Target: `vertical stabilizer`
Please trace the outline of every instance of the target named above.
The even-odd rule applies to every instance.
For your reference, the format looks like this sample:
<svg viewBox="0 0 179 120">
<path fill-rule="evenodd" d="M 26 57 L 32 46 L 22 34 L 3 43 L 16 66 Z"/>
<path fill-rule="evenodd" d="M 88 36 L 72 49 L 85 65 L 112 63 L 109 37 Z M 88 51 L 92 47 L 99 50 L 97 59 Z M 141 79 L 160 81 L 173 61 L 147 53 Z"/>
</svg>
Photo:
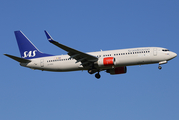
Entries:
<svg viewBox="0 0 179 120">
<path fill-rule="evenodd" d="M 42 57 L 51 56 L 53 55 L 51 55 L 40 52 L 30 40 L 20 31 L 16 31 L 14 32 L 15 34 L 18 45 L 21 56 L 21 58 L 29 59 Z"/>
</svg>

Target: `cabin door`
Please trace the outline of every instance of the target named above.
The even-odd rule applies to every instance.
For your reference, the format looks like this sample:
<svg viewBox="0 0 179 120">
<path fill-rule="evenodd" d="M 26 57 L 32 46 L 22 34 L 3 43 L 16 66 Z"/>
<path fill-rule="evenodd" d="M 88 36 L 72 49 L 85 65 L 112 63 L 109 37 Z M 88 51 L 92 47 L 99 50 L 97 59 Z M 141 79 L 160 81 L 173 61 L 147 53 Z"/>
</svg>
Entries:
<svg viewBox="0 0 179 120">
<path fill-rule="evenodd" d="M 44 59 L 41 59 L 40 62 L 40 66 L 43 67 L 44 67 Z"/>
<path fill-rule="evenodd" d="M 156 56 L 157 56 L 157 48 L 154 48 L 153 51 L 153 55 Z"/>
</svg>

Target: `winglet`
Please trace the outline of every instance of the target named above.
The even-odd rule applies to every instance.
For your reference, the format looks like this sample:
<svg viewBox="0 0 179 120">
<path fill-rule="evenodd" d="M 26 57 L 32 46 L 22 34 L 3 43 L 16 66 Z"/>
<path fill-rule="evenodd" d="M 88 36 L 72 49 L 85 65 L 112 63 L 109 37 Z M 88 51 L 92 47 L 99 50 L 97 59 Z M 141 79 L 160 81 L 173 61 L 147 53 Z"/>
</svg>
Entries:
<svg viewBox="0 0 179 120">
<path fill-rule="evenodd" d="M 54 42 L 53 38 L 51 37 L 49 33 L 45 30 L 44 31 L 45 33 L 47 38 L 49 41 L 50 42 Z"/>
</svg>

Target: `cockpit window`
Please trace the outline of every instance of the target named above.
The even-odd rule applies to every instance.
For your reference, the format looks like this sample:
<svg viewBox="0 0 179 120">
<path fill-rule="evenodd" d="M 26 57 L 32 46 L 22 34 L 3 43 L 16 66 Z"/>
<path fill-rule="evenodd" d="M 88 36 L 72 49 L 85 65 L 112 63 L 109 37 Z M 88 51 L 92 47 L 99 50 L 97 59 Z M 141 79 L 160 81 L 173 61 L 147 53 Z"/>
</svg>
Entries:
<svg viewBox="0 0 179 120">
<path fill-rule="evenodd" d="M 165 52 L 170 50 L 166 49 L 163 49 L 164 50 L 161 50 Z"/>
</svg>

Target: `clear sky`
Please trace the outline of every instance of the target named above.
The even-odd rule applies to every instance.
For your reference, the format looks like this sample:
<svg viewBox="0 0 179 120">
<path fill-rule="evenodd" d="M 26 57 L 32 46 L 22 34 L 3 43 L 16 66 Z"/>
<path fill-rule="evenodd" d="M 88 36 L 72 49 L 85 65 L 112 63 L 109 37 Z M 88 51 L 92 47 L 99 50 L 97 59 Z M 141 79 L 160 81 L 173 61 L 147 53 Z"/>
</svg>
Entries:
<svg viewBox="0 0 179 120">
<path fill-rule="evenodd" d="M 162 66 L 162 70 L 158 70 L 158 64 L 139 66 L 134 66 L 128 67 L 127 73 L 122 75 L 111 75 L 101 71 L 101 79 L 97 80 L 94 76 L 89 74 L 85 71 L 69 72 L 65 73 L 61 72 L 49 72 L 34 70 L 22 67 L 15 61 L 3 55 L 5 53 L 20 56 L 14 33 L 15 30 L 22 30 L 27 37 L 35 44 L 38 49 L 45 53 L 57 55 L 66 54 L 66 52 L 48 42 L 43 30 L 47 30 L 56 41 L 81 51 L 85 52 L 117 49 L 137 47 L 145 47 L 149 46 L 164 47 L 179 54 L 179 0 L 116 0 L 59 0 L 1 0 L 0 5 L 0 33 L 1 37 L 0 52 L 1 64 L 0 69 L 1 73 L 0 78 L 0 120 L 110 120 L 179 120 L 179 74 L 178 70 L 179 66 L 177 57 L 166 64 Z"/>
</svg>

